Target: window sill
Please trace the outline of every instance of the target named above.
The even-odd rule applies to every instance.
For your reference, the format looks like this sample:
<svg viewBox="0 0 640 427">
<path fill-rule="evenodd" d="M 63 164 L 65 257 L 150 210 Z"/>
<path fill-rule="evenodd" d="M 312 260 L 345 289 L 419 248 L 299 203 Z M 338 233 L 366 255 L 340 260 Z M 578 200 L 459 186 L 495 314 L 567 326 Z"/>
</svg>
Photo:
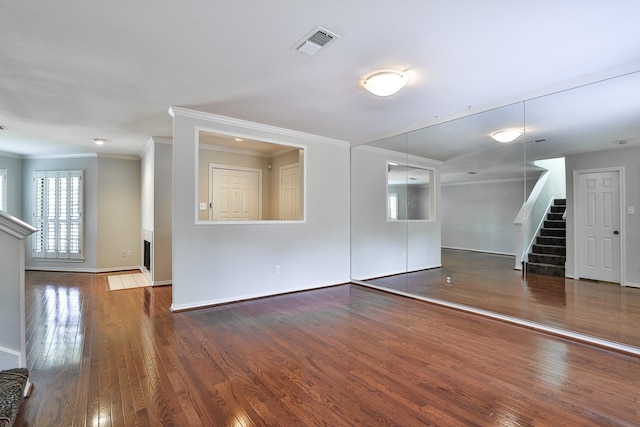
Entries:
<svg viewBox="0 0 640 427">
<path fill-rule="evenodd" d="M 66 258 L 54 258 L 36 257 L 32 257 L 32 261 L 37 262 L 53 262 L 74 263 L 82 263 L 86 261 L 86 258 L 76 258 L 72 259 Z"/>
</svg>

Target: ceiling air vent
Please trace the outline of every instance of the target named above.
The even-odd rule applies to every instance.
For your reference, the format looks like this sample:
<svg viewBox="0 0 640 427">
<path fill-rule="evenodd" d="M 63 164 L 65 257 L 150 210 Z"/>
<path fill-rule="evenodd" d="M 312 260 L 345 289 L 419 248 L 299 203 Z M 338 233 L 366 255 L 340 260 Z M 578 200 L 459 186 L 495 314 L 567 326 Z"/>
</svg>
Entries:
<svg viewBox="0 0 640 427">
<path fill-rule="evenodd" d="M 295 45 L 295 50 L 311 56 L 335 38 L 340 37 L 335 34 L 321 27 L 316 27 L 316 28 Z"/>
</svg>

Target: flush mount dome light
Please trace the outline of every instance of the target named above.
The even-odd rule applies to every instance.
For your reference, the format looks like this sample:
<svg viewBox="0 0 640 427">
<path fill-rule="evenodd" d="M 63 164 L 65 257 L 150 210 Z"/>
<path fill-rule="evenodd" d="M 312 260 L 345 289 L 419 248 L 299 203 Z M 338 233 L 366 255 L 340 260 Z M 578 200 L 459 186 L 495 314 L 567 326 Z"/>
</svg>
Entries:
<svg viewBox="0 0 640 427">
<path fill-rule="evenodd" d="M 382 70 L 371 75 L 364 80 L 364 86 L 366 90 L 377 96 L 383 97 L 392 95 L 396 93 L 406 85 L 407 79 L 405 74 L 399 71 L 391 70 Z"/>
<path fill-rule="evenodd" d="M 495 140 L 501 143 L 508 143 L 512 142 L 522 135 L 522 131 L 515 129 L 505 129 L 507 130 L 502 130 L 492 133 L 491 137 Z"/>
<path fill-rule="evenodd" d="M 100 138 L 94 138 L 94 143 L 97 145 L 103 145 L 106 141 L 106 139 Z"/>
</svg>

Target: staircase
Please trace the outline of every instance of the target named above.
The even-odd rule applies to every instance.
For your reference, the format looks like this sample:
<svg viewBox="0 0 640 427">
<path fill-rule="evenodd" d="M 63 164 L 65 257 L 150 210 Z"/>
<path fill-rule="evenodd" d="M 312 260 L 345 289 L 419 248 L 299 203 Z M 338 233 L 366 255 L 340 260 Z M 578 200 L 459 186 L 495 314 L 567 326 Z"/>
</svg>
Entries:
<svg viewBox="0 0 640 427">
<path fill-rule="evenodd" d="M 566 208 L 566 199 L 555 199 L 547 214 L 547 218 L 544 222 L 543 226 L 540 230 L 535 243 L 532 247 L 532 251 L 528 256 L 528 261 L 526 264 L 526 273 L 550 276 L 565 277 L 566 247 L 566 221 L 562 218 Z"/>
</svg>

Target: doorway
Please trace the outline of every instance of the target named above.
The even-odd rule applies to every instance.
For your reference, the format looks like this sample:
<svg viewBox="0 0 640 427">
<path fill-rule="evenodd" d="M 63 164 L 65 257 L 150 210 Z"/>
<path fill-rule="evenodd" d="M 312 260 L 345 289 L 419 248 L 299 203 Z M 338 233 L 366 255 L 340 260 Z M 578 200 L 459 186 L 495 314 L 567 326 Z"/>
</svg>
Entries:
<svg viewBox="0 0 640 427">
<path fill-rule="evenodd" d="M 623 183 L 622 179 L 624 168 L 574 171 L 574 181 L 577 185 L 574 202 L 575 228 L 575 269 L 577 274 L 576 278 L 589 279 L 622 284 L 621 276 L 623 255 L 622 205 Z"/>
<path fill-rule="evenodd" d="M 299 163 L 296 163 L 280 167 L 280 193 L 279 197 L 280 203 L 280 220 L 299 220 L 301 217 L 301 208 Z"/>
<path fill-rule="evenodd" d="M 246 168 L 211 164 L 209 176 L 210 184 L 209 220 L 216 221 L 249 221 L 262 219 L 262 171 L 258 169 Z"/>
</svg>

